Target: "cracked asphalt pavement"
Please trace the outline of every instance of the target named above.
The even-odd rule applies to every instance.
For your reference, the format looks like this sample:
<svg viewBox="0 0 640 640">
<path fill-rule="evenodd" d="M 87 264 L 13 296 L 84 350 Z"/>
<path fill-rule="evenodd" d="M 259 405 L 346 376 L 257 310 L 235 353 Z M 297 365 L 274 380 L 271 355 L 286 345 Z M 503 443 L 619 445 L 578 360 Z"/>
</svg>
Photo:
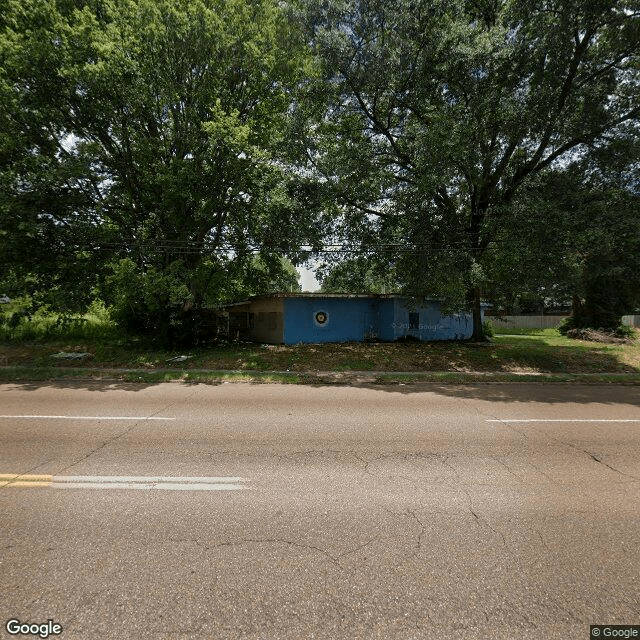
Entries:
<svg viewBox="0 0 640 640">
<path fill-rule="evenodd" d="M 12 638 L 5 626 L 9 619 L 38 624 L 51 620 L 62 626 L 63 640 L 294 639 L 589 639 L 589 624 L 640 624 L 640 391 L 639 387 L 525 384 L 308 386 L 253 384 L 211 385 L 41 382 L 0 386 L 0 638 Z"/>
</svg>

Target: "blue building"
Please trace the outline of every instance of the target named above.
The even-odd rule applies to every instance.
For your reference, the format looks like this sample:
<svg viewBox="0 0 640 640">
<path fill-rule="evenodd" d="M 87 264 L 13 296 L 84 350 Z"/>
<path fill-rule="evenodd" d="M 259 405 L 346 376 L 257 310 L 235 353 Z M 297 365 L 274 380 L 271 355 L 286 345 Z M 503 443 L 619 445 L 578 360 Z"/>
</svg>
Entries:
<svg viewBox="0 0 640 640">
<path fill-rule="evenodd" d="M 241 338 L 265 343 L 283 344 L 365 341 L 369 340 L 392 341 L 409 338 L 425 341 L 440 340 L 462 340 L 472 337 L 473 323 L 471 313 L 442 314 L 440 301 L 426 298 L 408 298 L 396 295 L 300 293 L 294 294 L 283 293 L 251 297 L 248 301 L 226 306 L 225 310 L 229 316 L 230 334 Z"/>
</svg>

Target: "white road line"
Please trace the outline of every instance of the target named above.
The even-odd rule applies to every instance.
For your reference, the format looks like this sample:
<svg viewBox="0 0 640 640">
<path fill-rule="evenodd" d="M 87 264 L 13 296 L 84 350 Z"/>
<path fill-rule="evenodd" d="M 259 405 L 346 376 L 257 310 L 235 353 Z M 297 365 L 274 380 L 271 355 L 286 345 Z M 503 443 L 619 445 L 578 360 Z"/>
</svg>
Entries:
<svg viewBox="0 0 640 640">
<path fill-rule="evenodd" d="M 502 423 L 506 422 L 513 423 L 536 423 L 540 422 L 549 423 L 564 422 L 573 423 L 577 422 L 596 423 L 635 423 L 640 422 L 640 419 L 516 419 L 505 418 L 501 419 L 487 419 L 486 422 L 494 423 Z"/>
<path fill-rule="evenodd" d="M 177 419 L 174 417 L 140 416 L 135 417 L 131 416 L 80 416 L 58 415 L 0 415 L 0 419 L 58 419 L 81 420 L 151 420 L 172 421 Z"/>
<path fill-rule="evenodd" d="M 241 485 L 221 483 L 161 483 L 157 484 L 151 483 L 124 483 L 112 482 L 96 483 L 92 482 L 58 483 L 54 481 L 50 486 L 51 488 L 62 489 L 124 489 L 153 490 L 214 491 L 241 490 L 245 488 Z M 20 486 L 24 487 L 25 483 Z"/>
<path fill-rule="evenodd" d="M 155 490 L 199 490 L 210 491 L 241 490 L 246 488 L 242 485 L 230 484 L 218 484 L 214 483 L 210 484 L 168 483 L 160 483 L 151 488 Z"/>
</svg>

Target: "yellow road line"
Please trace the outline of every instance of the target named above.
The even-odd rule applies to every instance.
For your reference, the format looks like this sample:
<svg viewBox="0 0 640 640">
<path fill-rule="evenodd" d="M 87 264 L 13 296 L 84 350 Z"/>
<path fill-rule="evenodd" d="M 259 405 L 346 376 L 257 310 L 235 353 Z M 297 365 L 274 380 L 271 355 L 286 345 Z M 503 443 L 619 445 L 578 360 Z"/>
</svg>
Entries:
<svg viewBox="0 0 640 640">
<path fill-rule="evenodd" d="M 52 482 L 54 476 L 50 475 L 10 474 L 0 474 L 0 482 L 11 482 L 17 480 L 24 482 Z"/>
<path fill-rule="evenodd" d="M 42 488 L 50 487 L 53 482 L 53 475 L 14 474 L 0 474 L 0 488 L 5 487 L 13 487 Z"/>
<path fill-rule="evenodd" d="M 209 477 L 141 476 L 64 476 L 21 474 L 0 474 L 0 488 L 39 488 L 96 489 L 129 489 L 223 491 L 244 489 L 249 480 L 241 477 Z"/>
</svg>

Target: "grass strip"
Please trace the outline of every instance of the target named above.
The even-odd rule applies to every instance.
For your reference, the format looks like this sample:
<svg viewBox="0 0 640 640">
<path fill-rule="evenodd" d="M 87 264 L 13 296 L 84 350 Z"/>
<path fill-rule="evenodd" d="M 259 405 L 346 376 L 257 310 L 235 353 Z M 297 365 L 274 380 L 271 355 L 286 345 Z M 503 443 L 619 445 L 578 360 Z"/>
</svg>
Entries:
<svg viewBox="0 0 640 640">
<path fill-rule="evenodd" d="M 194 370 L 154 371 L 111 369 L 37 367 L 0 367 L 0 381 L 9 382 L 40 381 L 70 379 L 117 380 L 128 382 L 149 384 L 176 381 L 190 383 L 251 382 L 291 384 L 331 384 L 342 385 L 355 383 L 396 384 L 430 383 L 463 384 L 492 383 L 506 382 L 513 383 L 570 383 L 593 384 L 625 384 L 640 385 L 640 373 L 561 373 L 525 374 L 473 372 L 469 373 L 451 372 L 430 372 L 369 374 L 365 372 L 355 373 L 351 372 L 335 373 L 305 372 L 294 373 L 251 371 L 200 371 Z"/>
<path fill-rule="evenodd" d="M 302 375 L 271 372 L 221 372 L 181 370 L 156 372 L 139 370 L 129 371 L 118 369 L 73 368 L 43 367 L 0 367 L 0 381 L 9 382 L 56 380 L 63 379 L 121 380 L 126 382 L 143 383 L 155 383 L 176 381 L 187 382 L 218 382 L 222 381 L 235 382 L 271 382 L 295 384 L 301 381 Z"/>
</svg>

